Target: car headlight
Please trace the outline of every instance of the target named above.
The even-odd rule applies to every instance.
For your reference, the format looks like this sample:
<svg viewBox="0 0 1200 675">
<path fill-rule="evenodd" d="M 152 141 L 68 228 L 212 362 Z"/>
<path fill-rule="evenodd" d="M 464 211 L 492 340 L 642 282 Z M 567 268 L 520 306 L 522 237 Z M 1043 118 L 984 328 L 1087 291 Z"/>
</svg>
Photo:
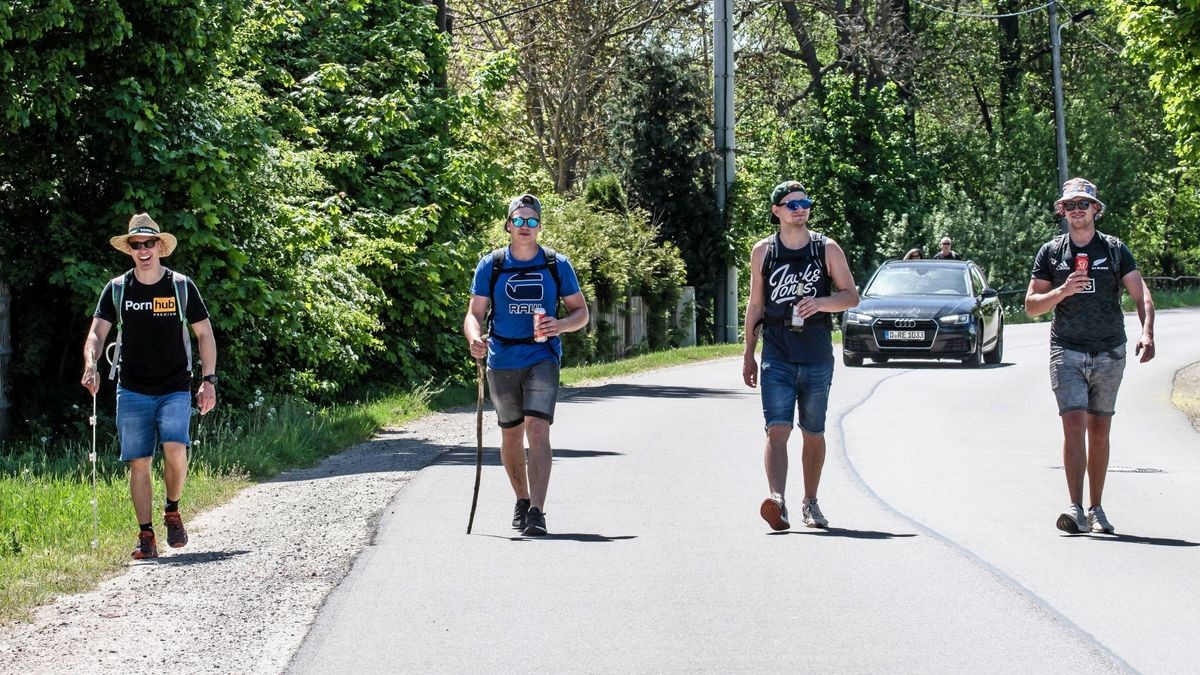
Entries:
<svg viewBox="0 0 1200 675">
<path fill-rule="evenodd" d="M 850 311 L 845 311 L 845 320 L 847 323 L 868 324 L 873 321 L 873 317 L 867 314 Z"/>
<path fill-rule="evenodd" d="M 972 315 L 968 313 L 963 314 L 957 314 L 940 317 L 938 321 L 945 325 L 957 325 L 970 323 L 972 319 Z"/>
</svg>

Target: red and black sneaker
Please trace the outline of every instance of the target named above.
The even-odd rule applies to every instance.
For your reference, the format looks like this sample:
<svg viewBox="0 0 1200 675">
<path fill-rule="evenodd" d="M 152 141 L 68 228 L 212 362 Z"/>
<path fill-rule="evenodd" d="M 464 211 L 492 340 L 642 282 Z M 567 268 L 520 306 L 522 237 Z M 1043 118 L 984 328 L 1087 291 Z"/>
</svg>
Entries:
<svg viewBox="0 0 1200 675">
<path fill-rule="evenodd" d="M 170 547 L 175 548 L 179 548 L 185 546 L 188 541 L 188 536 L 183 524 L 180 513 L 177 511 L 172 512 L 164 512 L 164 520 L 167 531 L 167 541 Z"/>
<path fill-rule="evenodd" d="M 156 558 L 158 554 L 155 535 L 152 531 L 140 531 L 138 537 L 138 545 L 133 551 L 131 555 L 132 559 L 139 559 Z"/>
</svg>

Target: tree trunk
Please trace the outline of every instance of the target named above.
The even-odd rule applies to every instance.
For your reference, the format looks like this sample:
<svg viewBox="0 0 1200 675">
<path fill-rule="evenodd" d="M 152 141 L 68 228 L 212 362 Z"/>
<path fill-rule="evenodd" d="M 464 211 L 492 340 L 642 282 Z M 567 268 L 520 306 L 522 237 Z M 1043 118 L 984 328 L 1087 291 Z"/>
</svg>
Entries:
<svg viewBox="0 0 1200 675">
<path fill-rule="evenodd" d="M 7 441 L 10 430 L 9 415 L 10 405 L 8 394 L 10 389 L 11 371 L 11 357 L 12 351 L 11 342 L 10 319 L 11 296 L 9 287 L 4 280 L 0 278 L 0 441 Z"/>
</svg>

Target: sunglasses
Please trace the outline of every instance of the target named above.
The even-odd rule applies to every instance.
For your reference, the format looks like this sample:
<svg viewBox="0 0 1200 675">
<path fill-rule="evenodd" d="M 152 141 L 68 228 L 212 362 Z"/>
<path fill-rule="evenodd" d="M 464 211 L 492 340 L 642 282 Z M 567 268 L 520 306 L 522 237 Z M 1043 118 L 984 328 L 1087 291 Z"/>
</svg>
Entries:
<svg viewBox="0 0 1200 675">
<path fill-rule="evenodd" d="M 1077 201 L 1066 201 L 1062 202 L 1063 209 L 1066 211 L 1072 211 L 1076 209 L 1085 210 L 1089 209 L 1095 202 L 1088 200 L 1079 200 Z"/>
<path fill-rule="evenodd" d="M 518 228 L 528 227 L 531 228 L 536 228 L 540 226 L 540 219 L 536 217 L 532 217 L 526 218 L 518 216 L 515 216 L 510 219 L 513 225 Z"/>
<path fill-rule="evenodd" d="M 786 207 L 789 211 L 797 211 L 801 209 L 810 209 L 814 201 L 806 198 L 804 199 L 784 201 L 781 205 Z"/>
<path fill-rule="evenodd" d="M 159 239 L 151 239 L 143 241 L 131 241 L 127 242 L 131 250 L 138 250 L 143 248 L 152 249 L 159 241 Z"/>
</svg>

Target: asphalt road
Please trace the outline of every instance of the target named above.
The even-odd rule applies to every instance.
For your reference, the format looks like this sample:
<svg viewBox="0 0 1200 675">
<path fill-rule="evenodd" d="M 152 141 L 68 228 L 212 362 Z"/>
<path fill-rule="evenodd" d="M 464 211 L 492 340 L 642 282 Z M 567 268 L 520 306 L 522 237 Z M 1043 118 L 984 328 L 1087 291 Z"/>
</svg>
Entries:
<svg viewBox="0 0 1200 675">
<path fill-rule="evenodd" d="M 525 540 L 509 528 L 513 500 L 495 451 L 499 436 L 489 413 L 485 438 L 488 456 L 473 535 L 464 535 L 474 474 L 474 447 L 451 448 L 396 495 L 384 514 L 375 539 L 325 604 L 290 668 L 291 672 L 641 672 L 711 671 L 1092 673 L 1117 671 L 1198 672 L 1200 661 L 1200 438 L 1169 400 L 1174 372 L 1200 359 L 1200 310 L 1171 310 L 1158 314 L 1158 357 L 1149 364 L 1129 363 L 1118 404 L 1105 506 L 1118 535 L 1063 535 L 1053 524 L 1068 500 L 1061 465 L 1061 433 L 1047 374 L 1048 324 L 1008 327 L 1004 363 L 972 371 L 948 362 L 899 362 L 836 370 L 827 430 L 829 452 L 819 498 L 832 529 L 772 533 L 757 513 L 767 490 L 762 465 L 762 421 L 758 393 L 741 384 L 740 359 L 669 369 L 575 392 L 560 402 L 552 436 L 556 451 L 547 516 L 551 537 Z M 802 490 L 796 437 L 790 482 L 797 502 Z M 1129 336 L 1137 336 L 1136 317 L 1128 318 Z"/>
</svg>

